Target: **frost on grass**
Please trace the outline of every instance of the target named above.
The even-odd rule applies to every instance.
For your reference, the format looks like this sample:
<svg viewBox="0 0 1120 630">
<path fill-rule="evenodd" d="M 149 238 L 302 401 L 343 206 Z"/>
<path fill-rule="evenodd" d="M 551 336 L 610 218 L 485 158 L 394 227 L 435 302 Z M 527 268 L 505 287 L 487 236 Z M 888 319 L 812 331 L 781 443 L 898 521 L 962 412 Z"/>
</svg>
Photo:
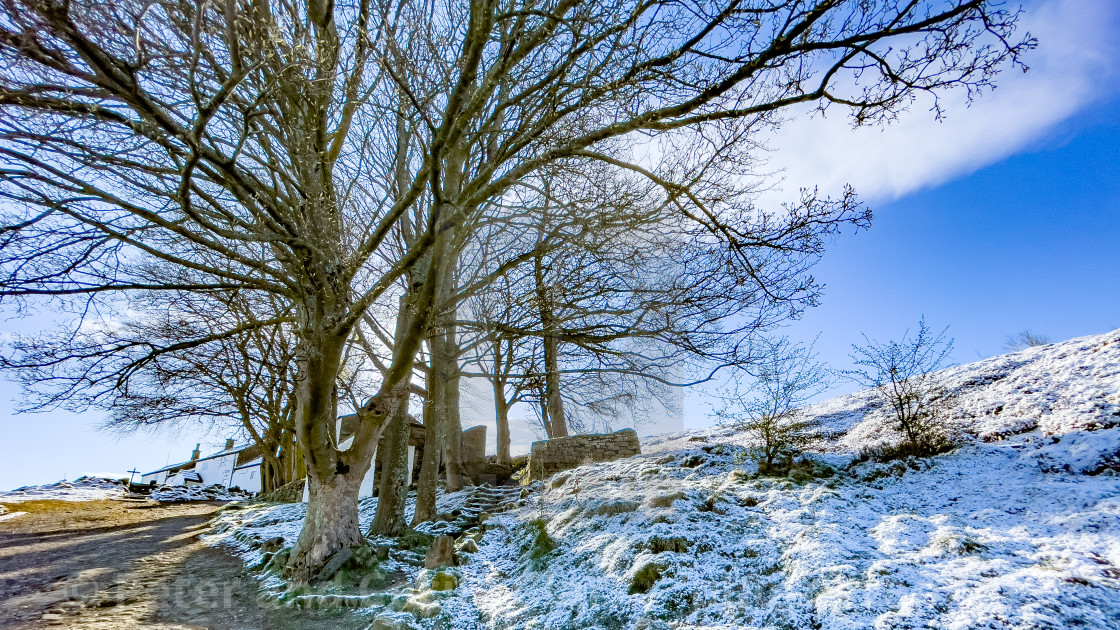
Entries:
<svg viewBox="0 0 1120 630">
<path fill-rule="evenodd" d="M 821 439 L 810 456 L 821 463 L 796 479 L 757 477 L 745 453 L 750 444 L 723 427 L 664 437 L 642 446 L 647 455 L 579 468 L 544 483 L 514 509 L 491 517 L 475 551 L 455 571 L 458 587 L 438 594 L 439 615 L 402 615 L 418 628 L 815 628 L 851 630 L 869 628 L 1117 628 L 1120 611 L 1120 331 L 1021 352 L 947 370 L 941 375 L 961 400 L 948 421 L 959 448 L 934 458 L 880 463 L 859 458 L 860 451 L 892 439 L 889 423 L 865 392 L 842 397 L 809 408 L 822 425 Z M 233 513 L 219 528 L 250 565 L 263 557 L 243 540 L 282 536 L 291 544 L 299 530 L 302 506 L 260 506 Z M 440 496 L 440 512 L 465 509 L 466 493 Z M 414 581 L 397 589 L 414 593 L 425 572 L 404 568 Z M 377 604 L 370 613 L 402 616 L 391 604 Z M 375 502 L 362 503 L 363 528 L 372 517 Z M 432 533 L 447 525 L 431 523 L 425 529 Z"/>
</svg>

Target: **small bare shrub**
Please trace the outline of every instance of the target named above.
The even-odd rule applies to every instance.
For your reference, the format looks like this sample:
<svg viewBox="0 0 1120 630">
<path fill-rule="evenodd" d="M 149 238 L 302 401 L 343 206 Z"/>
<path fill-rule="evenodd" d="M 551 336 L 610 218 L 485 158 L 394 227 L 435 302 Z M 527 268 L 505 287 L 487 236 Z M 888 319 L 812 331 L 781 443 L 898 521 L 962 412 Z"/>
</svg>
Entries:
<svg viewBox="0 0 1120 630">
<path fill-rule="evenodd" d="M 934 335 L 922 317 L 917 333 L 912 339 L 907 331 L 899 341 L 877 342 L 864 337 L 865 345 L 853 345 L 852 357 L 857 369 L 843 372 L 847 377 L 862 385 L 874 388 L 883 404 L 889 410 L 904 441 L 898 446 L 896 455 L 927 456 L 948 450 L 948 441 L 943 430 L 943 419 L 952 402 L 952 394 L 939 384 L 935 372 L 946 365 L 947 358 L 953 347 L 953 341 L 946 338 L 947 328 Z"/>
<path fill-rule="evenodd" d="M 802 417 L 797 408 L 804 402 L 827 389 L 831 380 L 831 372 L 822 364 L 817 361 L 811 345 L 807 348 L 782 338 L 767 343 L 763 357 L 754 367 L 753 379 L 745 386 L 743 379 L 736 378 L 734 392 L 724 397 L 724 405 L 716 413 L 717 421 L 731 425 L 751 436 L 755 445 L 750 453 L 757 463 L 760 475 L 786 475 L 796 457 L 811 439 L 811 430 L 816 423 Z"/>
</svg>

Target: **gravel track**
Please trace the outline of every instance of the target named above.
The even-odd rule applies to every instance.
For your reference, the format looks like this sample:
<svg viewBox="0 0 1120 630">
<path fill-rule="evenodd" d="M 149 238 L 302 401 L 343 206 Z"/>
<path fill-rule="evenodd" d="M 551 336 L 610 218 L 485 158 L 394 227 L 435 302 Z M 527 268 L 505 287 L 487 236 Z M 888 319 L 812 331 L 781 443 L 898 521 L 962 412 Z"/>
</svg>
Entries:
<svg viewBox="0 0 1120 630">
<path fill-rule="evenodd" d="M 371 620 L 346 611 L 312 612 L 281 608 L 259 600 L 256 581 L 245 573 L 242 563 L 221 549 L 211 548 L 198 539 L 220 506 L 215 504 L 152 506 L 114 501 L 90 501 L 77 503 L 41 502 L 7 506 L 13 511 L 26 508 L 27 514 L 0 522 L 0 630 L 17 630 L 58 627 L 86 630 L 159 629 L 259 630 L 365 628 Z"/>
</svg>

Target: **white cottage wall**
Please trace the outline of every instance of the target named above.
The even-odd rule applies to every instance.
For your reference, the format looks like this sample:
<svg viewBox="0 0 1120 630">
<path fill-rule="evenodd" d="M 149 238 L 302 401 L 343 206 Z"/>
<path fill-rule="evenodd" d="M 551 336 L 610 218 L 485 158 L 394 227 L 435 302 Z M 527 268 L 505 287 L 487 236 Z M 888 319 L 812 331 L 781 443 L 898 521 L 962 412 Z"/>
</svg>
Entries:
<svg viewBox="0 0 1120 630">
<path fill-rule="evenodd" d="M 234 469 L 238 455 L 236 452 L 230 454 L 217 457 L 213 457 L 199 461 L 194 469 L 202 479 L 203 486 L 217 485 L 228 486 L 233 475 Z"/>
<path fill-rule="evenodd" d="M 256 493 L 261 492 L 261 481 L 260 466 L 261 462 L 259 460 L 250 464 L 234 470 L 232 478 L 229 487 L 237 487 L 245 491 Z"/>
</svg>

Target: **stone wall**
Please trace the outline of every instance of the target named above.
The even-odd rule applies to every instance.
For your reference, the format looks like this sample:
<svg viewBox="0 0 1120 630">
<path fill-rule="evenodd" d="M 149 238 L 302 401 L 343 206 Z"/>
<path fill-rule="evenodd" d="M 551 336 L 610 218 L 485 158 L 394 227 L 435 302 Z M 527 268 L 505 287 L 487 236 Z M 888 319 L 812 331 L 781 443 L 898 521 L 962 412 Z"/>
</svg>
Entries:
<svg viewBox="0 0 1120 630">
<path fill-rule="evenodd" d="M 478 484 L 480 475 L 487 462 L 485 454 L 486 442 L 486 428 L 483 424 L 462 431 L 460 442 L 460 456 L 463 474 L 471 479 L 473 483 Z"/>
<path fill-rule="evenodd" d="M 529 462 L 530 480 L 537 480 L 546 478 L 557 472 L 577 467 L 588 462 L 599 462 L 615 460 L 640 454 L 640 446 L 637 434 L 633 429 L 626 429 L 610 434 L 579 435 L 532 443 Z"/>
</svg>

